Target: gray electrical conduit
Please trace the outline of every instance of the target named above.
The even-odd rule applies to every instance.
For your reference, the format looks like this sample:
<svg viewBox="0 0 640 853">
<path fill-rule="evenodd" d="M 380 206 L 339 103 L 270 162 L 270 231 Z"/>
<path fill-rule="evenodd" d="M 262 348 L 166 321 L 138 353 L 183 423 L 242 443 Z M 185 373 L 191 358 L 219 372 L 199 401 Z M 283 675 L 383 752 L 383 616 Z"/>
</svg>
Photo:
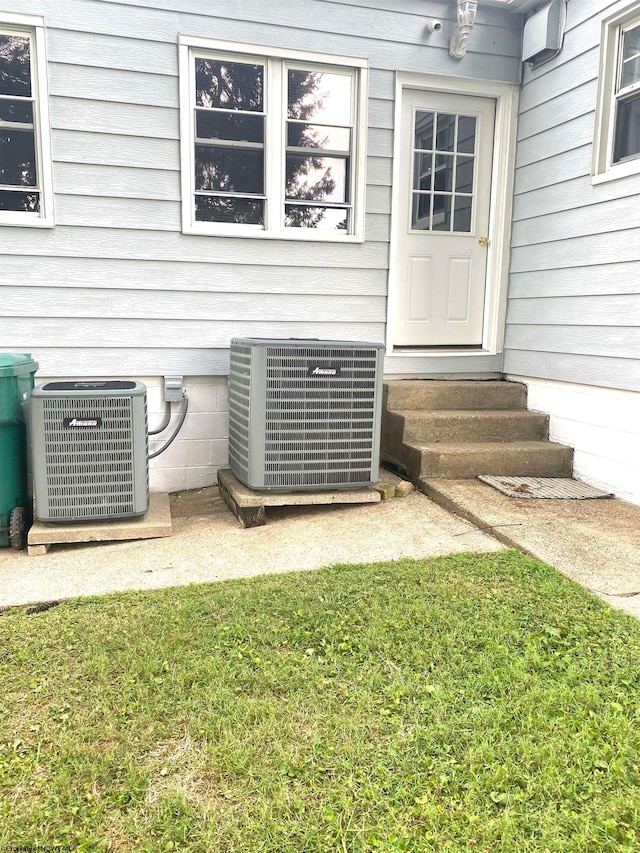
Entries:
<svg viewBox="0 0 640 853">
<path fill-rule="evenodd" d="M 148 456 L 149 459 L 153 459 L 165 451 L 172 443 L 177 436 L 184 423 L 188 409 L 188 399 L 186 393 L 183 392 L 182 399 L 183 397 L 183 405 L 180 418 L 173 433 L 163 446 Z M 153 432 L 149 431 L 149 435 L 156 434 L 162 430 L 157 430 Z M 169 415 L 170 413 L 170 404 L 167 404 L 169 408 Z"/>
<path fill-rule="evenodd" d="M 165 410 L 162 422 L 157 428 L 152 430 L 150 428 L 148 431 L 148 435 L 155 435 L 160 433 L 166 429 L 169 424 L 171 416 L 171 403 L 166 401 L 165 406 Z"/>
</svg>

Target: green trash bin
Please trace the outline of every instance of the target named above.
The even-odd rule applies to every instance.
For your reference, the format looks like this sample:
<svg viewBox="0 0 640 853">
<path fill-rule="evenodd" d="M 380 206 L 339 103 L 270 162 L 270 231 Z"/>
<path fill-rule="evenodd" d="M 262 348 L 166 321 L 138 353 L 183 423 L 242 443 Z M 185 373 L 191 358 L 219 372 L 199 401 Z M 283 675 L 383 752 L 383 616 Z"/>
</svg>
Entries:
<svg viewBox="0 0 640 853">
<path fill-rule="evenodd" d="M 25 548 L 26 534 L 32 518 L 32 504 L 28 489 L 26 427 L 23 403 L 25 403 L 34 384 L 33 377 L 39 365 L 28 354 L 0 353 L 0 546 L 11 546 L 17 549 Z"/>
</svg>

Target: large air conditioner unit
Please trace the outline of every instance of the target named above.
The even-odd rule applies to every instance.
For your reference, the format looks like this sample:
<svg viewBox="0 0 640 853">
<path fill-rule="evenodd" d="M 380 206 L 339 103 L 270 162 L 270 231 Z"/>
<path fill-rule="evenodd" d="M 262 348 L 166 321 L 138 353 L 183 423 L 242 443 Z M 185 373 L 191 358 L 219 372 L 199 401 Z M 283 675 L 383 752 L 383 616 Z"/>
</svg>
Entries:
<svg viewBox="0 0 640 853">
<path fill-rule="evenodd" d="M 33 389 L 30 400 L 29 423 L 36 515 L 42 522 L 78 522 L 120 519 L 141 515 L 147 511 L 149 495 L 146 387 L 142 383 L 125 380 L 75 382 L 48 382 Z"/>
<path fill-rule="evenodd" d="M 255 490 L 311 490 L 362 486 L 377 482 L 379 474 L 380 425 L 384 344 L 343 341 L 236 338 L 232 340 L 229 385 L 229 460 L 231 470 L 240 481 Z"/>
</svg>

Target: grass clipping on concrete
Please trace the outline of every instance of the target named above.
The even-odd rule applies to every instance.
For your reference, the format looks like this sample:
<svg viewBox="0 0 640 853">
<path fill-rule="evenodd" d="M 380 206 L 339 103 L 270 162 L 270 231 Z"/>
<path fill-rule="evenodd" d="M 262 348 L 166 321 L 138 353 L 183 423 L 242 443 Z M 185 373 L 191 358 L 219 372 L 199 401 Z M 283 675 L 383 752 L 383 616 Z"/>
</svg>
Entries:
<svg viewBox="0 0 640 853">
<path fill-rule="evenodd" d="M 359 566 L 69 602 L 42 613 L 7 612 L 0 619 L 0 845 L 67 845 L 73 850 L 311 853 L 315 851 L 551 851 L 637 851 L 640 847 L 640 624 L 608 608 L 543 564 L 513 552 Z"/>
</svg>

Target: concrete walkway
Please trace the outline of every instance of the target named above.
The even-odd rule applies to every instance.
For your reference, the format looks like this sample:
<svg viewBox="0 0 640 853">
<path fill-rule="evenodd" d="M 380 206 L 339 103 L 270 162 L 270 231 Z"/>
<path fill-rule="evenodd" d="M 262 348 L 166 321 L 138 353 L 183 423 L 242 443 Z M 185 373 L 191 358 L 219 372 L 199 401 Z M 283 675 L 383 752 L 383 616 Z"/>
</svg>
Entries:
<svg viewBox="0 0 640 853">
<path fill-rule="evenodd" d="M 562 573 L 614 606 L 640 618 L 640 507 L 615 499 L 562 500 L 512 498 L 477 480 L 428 480 L 421 484 L 431 498 L 450 511 L 470 521 L 483 532 L 489 533 L 504 544 L 518 549 L 554 566 Z"/>
<path fill-rule="evenodd" d="M 310 570 L 339 563 L 353 563 L 391 560 L 403 557 L 421 558 L 466 551 L 496 551 L 505 547 L 489 535 L 478 532 L 472 524 L 447 512 L 419 492 L 373 504 L 267 508 L 267 525 L 244 530 L 219 496 L 217 487 L 172 495 L 173 535 L 166 538 L 53 546 L 47 555 L 30 557 L 25 553 L 0 548 L 0 607 L 35 603 L 128 590 L 141 590 L 253 576 L 260 574 Z"/>
<path fill-rule="evenodd" d="M 640 618 L 640 508 L 618 500 L 538 500 L 511 498 L 476 480 L 453 481 L 431 480 L 423 484 L 433 500 L 420 493 L 368 505 L 270 508 L 266 526 L 243 530 L 214 487 L 172 497 L 173 535 L 163 539 L 56 546 L 47 555 L 34 557 L 0 548 L 0 608 L 118 591 L 150 589 L 274 573 L 315 569 L 333 564 L 390 560 L 402 557 L 420 558 L 467 551 L 488 552 L 512 546 L 542 559 L 611 604 Z"/>
</svg>

